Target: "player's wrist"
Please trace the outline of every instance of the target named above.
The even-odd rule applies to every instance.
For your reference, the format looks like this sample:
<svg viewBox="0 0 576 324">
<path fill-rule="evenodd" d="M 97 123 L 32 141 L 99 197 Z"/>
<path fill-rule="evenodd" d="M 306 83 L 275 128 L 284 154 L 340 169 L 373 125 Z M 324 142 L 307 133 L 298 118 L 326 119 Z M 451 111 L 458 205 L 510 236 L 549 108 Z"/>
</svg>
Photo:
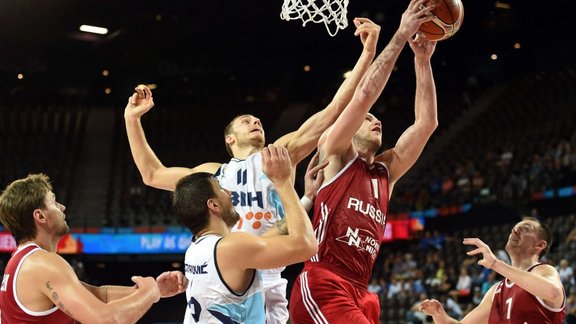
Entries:
<svg viewBox="0 0 576 324">
<path fill-rule="evenodd" d="M 301 205 L 302 205 L 305 210 L 309 210 L 313 205 L 313 199 L 311 199 L 305 194 L 300 200 Z"/>
</svg>

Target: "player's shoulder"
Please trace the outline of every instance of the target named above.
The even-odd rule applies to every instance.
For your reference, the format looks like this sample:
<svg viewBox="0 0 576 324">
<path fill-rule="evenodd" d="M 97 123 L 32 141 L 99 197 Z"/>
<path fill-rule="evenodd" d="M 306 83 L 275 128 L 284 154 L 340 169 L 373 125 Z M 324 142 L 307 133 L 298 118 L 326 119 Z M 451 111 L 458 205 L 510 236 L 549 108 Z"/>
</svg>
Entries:
<svg viewBox="0 0 576 324">
<path fill-rule="evenodd" d="M 61 277 L 71 268 L 67 261 L 61 256 L 56 253 L 50 252 L 40 249 L 30 255 L 21 266 L 21 270 L 29 274 L 33 274 L 38 279 L 51 277 L 56 278 Z"/>
</svg>

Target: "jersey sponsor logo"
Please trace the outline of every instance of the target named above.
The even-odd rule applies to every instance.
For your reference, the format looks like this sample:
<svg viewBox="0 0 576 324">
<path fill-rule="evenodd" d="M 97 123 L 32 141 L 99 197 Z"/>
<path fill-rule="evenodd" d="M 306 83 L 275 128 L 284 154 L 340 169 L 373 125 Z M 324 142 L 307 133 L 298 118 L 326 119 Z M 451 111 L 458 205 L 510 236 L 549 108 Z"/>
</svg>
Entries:
<svg viewBox="0 0 576 324">
<path fill-rule="evenodd" d="M 347 206 L 347 208 L 361 213 L 371 218 L 378 223 L 384 226 L 386 222 L 386 215 L 374 206 L 370 204 L 356 198 L 350 196 Z"/>
<path fill-rule="evenodd" d="M 372 235 L 369 231 L 362 229 L 347 227 L 346 235 L 336 238 L 336 242 L 337 241 L 345 243 L 349 246 L 354 247 L 359 251 L 366 252 L 370 254 L 373 260 L 375 260 L 377 256 L 379 250 L 380 244 L 378 240 L 374 239 Z"/>
<path fill-rule="evenodd" d="M 0 291 L 7 291 L 7 285 L 10 275 L 11 274 L 4 274 L 2 281 L 2 283 L 0 287 Z"/>
<path fill-rule="evenodd" d="M 240 206 L 244 207 L 247 206 L 252 207 L 255 203 L 259 208 L 264 208 L 263 199 L 263 195 L 261 191 L 253 192 L 244 192 L 232 191 L 231 196 L 233 206 Z"/>
<path fill-rule="evenodd" d="M 207 263 L 205 262 L 204 264 L 200 265 L 195 265 L 185 264 L 185 272 L 193 274 L 206 274 L 208 273 L 205 268 L 207 267 Z"/>
</svg>

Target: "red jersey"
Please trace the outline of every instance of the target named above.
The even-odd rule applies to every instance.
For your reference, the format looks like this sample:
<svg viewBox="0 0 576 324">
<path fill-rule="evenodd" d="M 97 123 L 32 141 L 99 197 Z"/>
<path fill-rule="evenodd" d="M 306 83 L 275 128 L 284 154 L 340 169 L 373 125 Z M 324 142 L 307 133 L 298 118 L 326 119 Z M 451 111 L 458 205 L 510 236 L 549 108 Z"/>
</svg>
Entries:
<svg viewBox="0 0 576 324">
<path fill-rule="evenodd" d="M 528 323 L 547 324 L 562 324 L 565 316 L 565 300 L 562 307 L 558 309 L 553 308 L 545 304 L 542 300 L 531 294 L 507 279 L 503 279 L 498 285 L 495 291 L 494 295 L 488 323 L 493 324 L 511 323 L 518 324 Z M 531 272 L 534 268 L 543 263 L 537 263 L 526 271 Z"/>
<path fill-rule="evenodd" d="M 6 265 L 4 274 L 0 290 L 0 297 L 1 323 L 5 324 L 38 323 L 61 323 L 65 324 L 70 323 L 76 323 L 76 321 L 67 315 L 55 306 L 45 311 L 38 312 L 27 309 L 20 301 L 16 293 L 17 276 L 21 265 L 28 256 L 41 249 L 38 245 L 31 243 L 20 247 L 13 253 L 11 258 Z"/>
<path fill-rule="evenodd" d="M 335 177 L 321 187 L 316 198 L 314 210 L 313 225 L 319 246 L 318 253 L 306 264 L 320 263 L 344 278 L 349 280 L 363 288 L 367 288 L 375 261 L 384 235 L 389 198 L 388 170 L 384 164 L 379 162 L 370 165 L 357 156 L 346 165 Z"/>
</svg>

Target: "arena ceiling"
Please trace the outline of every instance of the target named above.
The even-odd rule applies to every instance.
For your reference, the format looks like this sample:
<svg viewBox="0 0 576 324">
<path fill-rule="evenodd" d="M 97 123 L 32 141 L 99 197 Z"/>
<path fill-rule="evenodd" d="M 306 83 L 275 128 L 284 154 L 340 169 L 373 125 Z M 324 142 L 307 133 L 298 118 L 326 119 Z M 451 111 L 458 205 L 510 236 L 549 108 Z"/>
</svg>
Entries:
<svg viewBox="0 0 576 324">
<path fill-rule="evenodd" d="M 324 26 L 311 24 L 304 27 L 297 21 L 286 22 L 280 19 L 281 0 L 234 1 L 230 0 L 166 0 L 162 1 L 106 0 L 2 0 L 0 4 L 0 100 L 24 94 L 29 97 L 39 93 L 55 93 L 66 96 L 90 97 L 103 94 L 104 88 L 111 88 L 111 97 L 117 95 L 124 99 L 132 86 L 138 83 L 156 83 L 159 89 L 175 94 L 211 94 L 228 91 L 257 92 L 264 88 L 297 92 L 316 91 L 322 86 L 330 89 L 340 82 L 343 73 L 352 67 L 361 49 L 360 42 L 354 37 L 352 24 L 335 37 L 329 37 Z M 531 0 L 464 0 L 465 14 L 464 24 L 456 36 L 439 44 L 434 60 L 437 77 L 463 83 L 473 74 L 494 83 L 507 76 L 519 75 L 525 71 L 543 69 L 555 64 L 563 64 L 576 47 L 569 28 L 568 2 L 563 0 L 548 4 Z M 408 0 L 350 0 L 348 18 L 367 16 L 382 26 L 379 49 L 383 47 L 399 23 L 400 16 Z M 102 36 L 81 33 L 78 29 L 83 23 L 109 28 L 109 34 Z M 400 71 L 411 62 L 410 52 L 404 52 L 398 63 Z M 397 73 L 400 77 L 412 77 L 412 73 Z M 498 54 L 498 60 L 489 59 L 492 54 Z M 310 66 L 310 72 L 303 71 L 305 64 Z M 109 76 L 102 76 L 103 70 L 109 70 Z M 521 44 L 519 49 L 514 48 L 515 43 Z"/>
</svg>

